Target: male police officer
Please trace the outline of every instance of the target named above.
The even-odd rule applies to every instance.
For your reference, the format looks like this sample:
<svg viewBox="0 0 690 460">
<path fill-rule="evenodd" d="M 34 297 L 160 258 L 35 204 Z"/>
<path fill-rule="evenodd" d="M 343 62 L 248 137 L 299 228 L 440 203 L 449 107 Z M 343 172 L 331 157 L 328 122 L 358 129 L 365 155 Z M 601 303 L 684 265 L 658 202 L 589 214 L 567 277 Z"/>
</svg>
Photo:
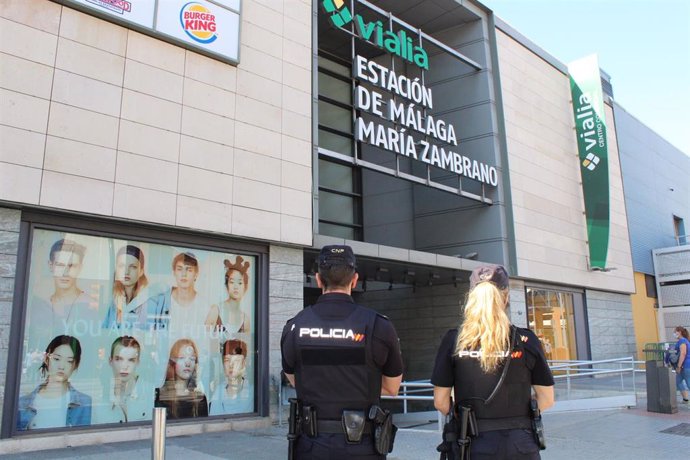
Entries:
<svg viewBox="0 0 690 460">
<path fill-rule="evenodd" d="M 349 246 L 326 246 L 320 251 L 316 281 L 322 292 L 315 305 L 304 309 L 286 324 L 281 340 L 283 370 L 291 384 L 296 386 L 297 396 L 301 405 L 298 431 L 302 433 L 291 447 L 294 458 L 300 460 L 323 459 L 335 460 L 366 459 L 386 459 L 378 435 L 385 431 L 372 414 L 385 415 L 378 407 L 381 395 L 397 395 L 402 378 L 402 361 L 397 334 L 393 325 L 387 318 L 353 302 L 351 292 L 358 280 L 353 251 Z"/>
</svg>

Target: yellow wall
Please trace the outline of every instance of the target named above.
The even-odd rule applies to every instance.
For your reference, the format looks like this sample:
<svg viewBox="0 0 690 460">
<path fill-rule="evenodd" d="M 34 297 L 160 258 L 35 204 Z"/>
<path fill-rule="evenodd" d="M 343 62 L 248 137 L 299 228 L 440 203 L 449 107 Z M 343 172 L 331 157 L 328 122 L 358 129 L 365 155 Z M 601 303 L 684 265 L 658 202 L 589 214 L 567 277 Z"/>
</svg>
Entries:
<svg viewBox="0 0 690 460">
<path fill-rule="evenodd" d="M 657 310 L 653 307 L 658 299 L 646 297 L 645 276 L 643 273 L 635 272 L 634 276 L 636 292 L 631 295 L 631 300 L 633 312 L 633 318 L 635 330 L 637 359 L 644 359 L 645 357 L 642 351 L 646 343 L 655 342 L 659 341 L 658 333 L 657 314 Z"/>
</svg>

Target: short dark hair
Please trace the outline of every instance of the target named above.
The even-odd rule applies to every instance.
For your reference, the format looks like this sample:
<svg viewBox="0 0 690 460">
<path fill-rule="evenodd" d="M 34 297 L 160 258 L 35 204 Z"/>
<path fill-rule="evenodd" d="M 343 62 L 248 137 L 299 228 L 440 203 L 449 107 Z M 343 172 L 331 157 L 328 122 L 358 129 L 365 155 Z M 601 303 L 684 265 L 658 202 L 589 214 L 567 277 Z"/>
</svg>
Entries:
<svg viewBox="0 0 690 460">
<path fill-rule="evenodd" d="M 86 247 L 74 241 L 66 239 L 60 239 L 54 243 L 51 247 L 49 257 L 50 262 L 54 262 L 55 258 L 55 254 L 62 251 L 69 252 L 79 255 L 80 259 L 80 263 L 83 260 L 86 249 Z"/>
<path fill-rule="evenodd" d="M 334 265 L 332 266 L 320 266 L 318 270 L 319 275 L 324 287 L 329 289 L 338 288 L 347 288 L 351 282 L 355 274 L 355 270 L 354 267 L 343 265 Z"/>
</svg>

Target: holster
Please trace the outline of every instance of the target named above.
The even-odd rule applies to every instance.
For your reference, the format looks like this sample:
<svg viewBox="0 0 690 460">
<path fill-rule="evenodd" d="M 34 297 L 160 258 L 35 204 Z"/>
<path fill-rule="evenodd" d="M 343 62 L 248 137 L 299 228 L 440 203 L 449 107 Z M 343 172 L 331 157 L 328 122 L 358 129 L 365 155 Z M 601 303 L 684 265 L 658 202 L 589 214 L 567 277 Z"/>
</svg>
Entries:
<svg viewBox="0 0 690 460">
<path fill-rule="evenodd" d="M 310 437 L 314 437 L 318 436 L 318 420 L 315 406 L 303 406 L 302 411 L 302 416 L 301 425 L 302 433 Z"/>
<path fill-rule="evenodd" d="M 287 436 L 288 442 L 288 459 L 291 460 L 294 458 L 294 452 L 296 441 L 301 434 L 302 428 L 302 406 L 301 401 L 295 398 L 289 398 L 290 407 L 289 411 L 288 428 L 288 432 Z"/>
<path fill-rule="evenodd" d="M 386 455 L 391 452 L 393 449 L 395 437 L 398 429 L 393 423 L 393 416 L 389 410 L 385 410 L 374 404 L 369 411 L 368 417 L 374 424 L 374 444 L 376 452 L 381 455 Z"/>
<path fill-rule="evenodd" d="M 530 408 L 532 423 L 532 428 L 534 437 L 536 442 L 541 450 L 546 450 L 546 443 L 545 439 L 544 428 L 542 418 L 538 405 L 537 401 L 535 399 L 531 399 L 530 404 Z"/>
<path fill-rule="evenodd" d="M 472 408 L 468 406 L 456 405 L 449 415 L 449 420 L 444 424 L 442 443 L 437 448 L 441 460 L 462 460 L 469 459 L 472 438 L 478 436 L 479 432 L 478 426 L 475 414 Z"/>
<path fill-rule="evenodd" d="M 362 436 L 364 431 L 366 420 L 364 411 L 350 410 L 343 410 L 342 415 L 342 423 L 347 442 L 352 444 L 361 442 Z"/>
</svg>

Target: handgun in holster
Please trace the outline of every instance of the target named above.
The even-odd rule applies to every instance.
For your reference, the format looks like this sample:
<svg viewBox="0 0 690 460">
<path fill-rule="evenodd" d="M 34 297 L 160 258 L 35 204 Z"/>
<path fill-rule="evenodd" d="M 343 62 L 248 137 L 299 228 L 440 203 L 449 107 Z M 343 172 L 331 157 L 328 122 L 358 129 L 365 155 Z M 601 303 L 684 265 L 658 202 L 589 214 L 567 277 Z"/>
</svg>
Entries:
<svg viewBox="0 0 690 460">
<path fill-rule="evenodd" d="M 386 455 L 391 452 L 392 452 L 396 434 L 398 429 L 393 423 L 393 417 L 391 411 L 382 409 L 379 405 L 372 405 L 369 410 L 368 419 L 372 421 L 374 425 L 374 443 L 376 452 L 381 455 Z"/>
<path fill-rule="evenodd" d="M 532 423 L 533 432 L 535 440 L 541 450 L 546 449 L 546 445 L 544 432 L 544 428 L 541 414 L 539 409 L 537 399 L 530 399 L 530 408 Z"/>
</svg>

